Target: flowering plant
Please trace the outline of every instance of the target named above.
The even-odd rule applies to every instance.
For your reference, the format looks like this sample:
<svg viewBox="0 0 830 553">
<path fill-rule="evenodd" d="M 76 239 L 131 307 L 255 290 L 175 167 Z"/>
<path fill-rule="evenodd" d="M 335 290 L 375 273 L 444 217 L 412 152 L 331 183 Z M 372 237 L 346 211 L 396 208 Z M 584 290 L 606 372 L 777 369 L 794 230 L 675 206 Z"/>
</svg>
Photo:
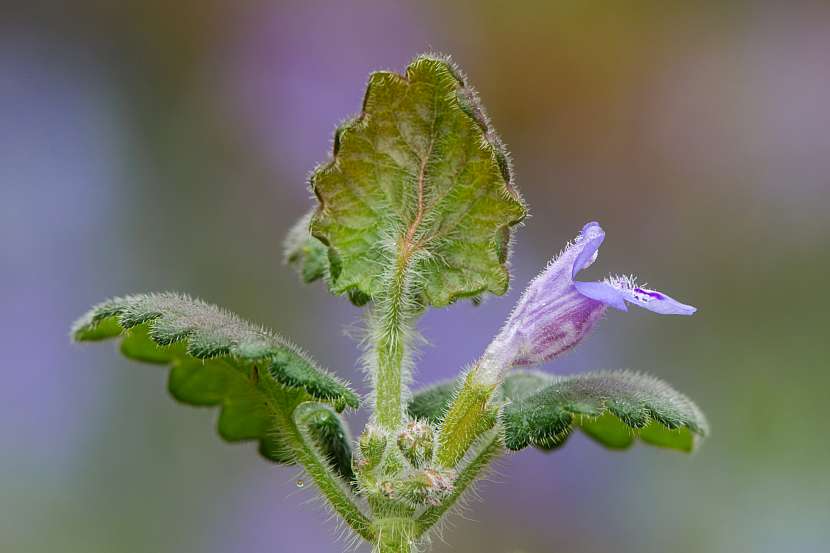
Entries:
<svg viewBox="0 0 830 553">
<path fill-rule="evenodd" d="M 587 336 L 609 307 L 625 311 L 629 303 L 660 314 L 691 315 L 696 310 L 662 293 L 637 286 L 632 277 L 612 277 L 600 282 L 579 282 L 576 275 L 595 261 L 605 233 L 598 223 L 588 223 L 525 291 L 501 330 L 472 367 L 449 381 L 410 393 L 416 320 L 429 308 L 506 292 L 512 231 L 526 217 L 526 205 L 515 187 L 509 157 L 464 76 L 446 57 L 427 55 L 416 58 L 403 76 L 382 71 L 371 75 L 361 114 L 336 129 L 332 159 L 314 170 L 309 183 L 319 204 L 294 227 L 286 241 L 286 257 L 307 283 L 322 279 L 330 290 L 366 310 L 365 369 L 373 390 L 366 400 L 373 408 L 370 422 L 354 443 L 340 412 L 360 407 L 361 399 L 346 383 L 318 366 L 308 354 L 282 337 L 199 300 L 172 293 L 133 295 L 112 299 L 95 307 L 75 324 L 72 336 L 81 342 L 121 337 L 121 351 L 130 358 L 170 366 L 169 389 L 174 398 L 186 404 L 219 406 L 218 432 L 229 442 L 256 440 L 263 457 L 278 464 L 300 464 L 356 538 L 370 542 L 378 553 L 404 553 L 428 547 L 430 533 L 492 461 L 506 450 L 559 447 L 577 429 L 609 448 L 627 448 L 636 438 L 654 445 L 690 452 L 707 430 L 705 418 L 691 401 L 659 380 L 631 372 L 588 373 L 567 378 L 529 370 L 573 348 Z"/>
</svg>

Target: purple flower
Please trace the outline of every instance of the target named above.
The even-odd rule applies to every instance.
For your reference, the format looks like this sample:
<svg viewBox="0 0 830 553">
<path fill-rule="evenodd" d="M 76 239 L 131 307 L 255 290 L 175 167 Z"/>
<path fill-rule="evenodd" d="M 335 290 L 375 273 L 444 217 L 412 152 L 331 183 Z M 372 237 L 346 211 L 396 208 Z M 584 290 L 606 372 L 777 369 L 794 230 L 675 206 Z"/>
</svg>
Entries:
<svg viewBox="0 0 830 553">
<path fill-rule="evenodd" d="M 588 267 L 596 260 L 599 248 L 606 235 L 598 223 L 592 222 L 585 225 L 574 241 L 566 246 L 560 255 L 551 261 L 545 270 L 532 281 L 520 299 L 502 330 L 489 346 L 479 366 L 482 377 L 490 382 L 498 382 L 505 371 L 512 367 L 528 367 L 546 362 L 576 346 L 593 328 L 609 306 L 627 312 L 627 303 L 661 314 L 692 315 L 697 309 L 681 303 L 662 293 L 638 286 L 633 277 L 612 277 L 596 282 L 583 282 L 574 280 L 579 272 Z"/>
</svg>

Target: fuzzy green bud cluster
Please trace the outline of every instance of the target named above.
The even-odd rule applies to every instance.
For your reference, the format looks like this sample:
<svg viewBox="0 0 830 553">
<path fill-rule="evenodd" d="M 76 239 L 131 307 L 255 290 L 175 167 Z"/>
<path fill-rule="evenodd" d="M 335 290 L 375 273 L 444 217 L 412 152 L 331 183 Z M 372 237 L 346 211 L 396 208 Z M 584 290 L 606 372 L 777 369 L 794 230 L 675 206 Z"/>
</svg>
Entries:
<svg viewBox="0 0 830 553">
<path fill-rule="evenodd" d="M 384 466 L 385 460 L 389 460 L 386 455 L 386 451 L 388 440 L 386 435 L 383 431 L 372 425 L 368 425 L 358 441 L 359 454 L 354 462 L 354 469 L 356 480 L 360 488 L 370 495 L 382 495 L 381 479 L 383 478 Z M 386 472 L 390 471 L 390 467 L 385 467 Z M 396 472 L 395 468 L 391 468 L 391 472 Z"/>
<path fill-rule="evenodd" d="M 456 473 L 453 469 L 427 468 L 415 472 L 407 479 L 399 483 L 399 493 L 402 498 L 416 505 L 424 505 L 437 506 L 454 491 L 454 484 L 456 477 Z"/>
<path fill-rule="evenodd" d="M 436 441 L 436 431 L 430 423 L 422 420 L 412 420 L 404 425 L 393 441 L 384 429 L 369 424 L 358 440 L 360 455 L 355 464 L 356 477 L 360 486 L 370 496 L 390 506 L 398 505 L 401 509 L 409 509 L 425 505 L 437 506 L 454 491 L 454 483 L 457 476 L 455 470 L 432 465 Z"/>
<path fill-rule="evenodd" d="M 359 439 L 359 446 L 361 457 L 358 462 L 358 467 L 362 470 L 372 470 L 379 465 L 383 457 L 387 443 L 386 435 L 373 426 L 369 425 Z"/>
<path fill-rule="evenodd" d="M 435 441 L 433 428 L 428 423 L 416 420 L 408 423 L 398 435 L 397 444 L 401 452 L 413 467 L 420 468 L 432 459 Z"/>
</svg>

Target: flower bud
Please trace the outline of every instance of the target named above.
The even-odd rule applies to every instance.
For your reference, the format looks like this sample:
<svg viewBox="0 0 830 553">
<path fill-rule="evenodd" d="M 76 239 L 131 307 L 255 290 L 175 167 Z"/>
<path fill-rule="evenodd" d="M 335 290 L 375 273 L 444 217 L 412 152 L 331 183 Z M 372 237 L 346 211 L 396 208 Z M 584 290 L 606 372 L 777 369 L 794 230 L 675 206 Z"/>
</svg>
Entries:
<svg viewBox="0 0 830 553">
<path fill-rule="evenodd" d="M 432 428 L 428 423 L 421 421 L 411 421 L 406 426 L 399 434 L 397 442 L 399 448 L 407 460 L 411 463 L 413 467 L 418 468 L 432 459 L 434 444 L 434 433 Z"/>
<path fill-rule="evenodd" d="M 399 483 L 400 491 L 400 496 L 415 504 L 437 506 L 454 491 L 454 483 L 457 473 L 451 469 L 445 469 L 427 468 L 414 473 L 406 480 Z"/>
<path fill-rule="evenodd" d="M 360 467 L 363 470 L 372 470 L 379 465 L 383 457 L 387 442 L 386 435 L 371 425 L 368 425 L 359 439 L 359 448 L 363 458 Z"/>
</svg>

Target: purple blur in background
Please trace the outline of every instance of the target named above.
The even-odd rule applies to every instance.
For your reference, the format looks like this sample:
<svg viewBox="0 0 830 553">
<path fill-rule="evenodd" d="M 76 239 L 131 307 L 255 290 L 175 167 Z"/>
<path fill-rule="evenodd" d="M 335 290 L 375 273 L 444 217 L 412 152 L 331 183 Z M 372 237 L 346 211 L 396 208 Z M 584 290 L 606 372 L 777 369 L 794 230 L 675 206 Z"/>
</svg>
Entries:
<svg viewBox="0 0 830 553">
<path fill-rule="evenodd" d="M 577 350 L 543 369 L 562 373 L 627 368 L 655 374 L 695 399 L 709 418 L 714 433 L 692 457 L 639 446 L 626 453 L 610 452 L 578 436 L 553 455 L 530 450 L 504 457 L 463 518 L 457 516 L 434 545 L 434 552 L 814 552 L 830 542 L 826 391 L 830 385 L 827 332 L 830 219 L 830 9 L 819 3 L 737 3 L 604 5 L 480 2 L 118 2 L 6 2 L 0 5 L 0 344 L 3 353 L 0 422 L 0 552 L 330 552 L 343 546 L 310 485 L 298 489 L 299 469 L 272 466 L 258 458 L 253 445 L 224 445 L 214 432 L 215 411 L 178 406 L 166 394 L 164 369 L 127 362 L 110 346 L 82 347 L 69 344 L 68 325 L 91 305 L 116 294 L 161 290 L 186 291 L 288 335 L 361 390 L 368 390 L 358 368 L 360 312 L 318 285 L 303 287 L 282 261 L 281 238 L 311 204 L 305 182 L 308 171 L 328 156 L 335 124 L 358 111 L 367 75 L 374 69 L 402 70 L 415 54 L 432 49 L 452 54 L 477 88 L 496 128 L 512 151 L 519 184 L 533 215 L 517 234 L 511 291 L 506 297 L 429 312 L 420 328 L 431 344 L 421 354 L 415 382 L 425 384 L 450 377 L 481 355 L 527 284 L 585 221 L 600 220 L 609 235 L 600 266 L 584 270 L 579 280 L 601 280 L 609 270 L 647 275 L 659 288 L 702 309 L 690 319 L 611 311 Z M 367 417 L 362 412 L 349 416 L 356 434 Z"/>
</svg>

